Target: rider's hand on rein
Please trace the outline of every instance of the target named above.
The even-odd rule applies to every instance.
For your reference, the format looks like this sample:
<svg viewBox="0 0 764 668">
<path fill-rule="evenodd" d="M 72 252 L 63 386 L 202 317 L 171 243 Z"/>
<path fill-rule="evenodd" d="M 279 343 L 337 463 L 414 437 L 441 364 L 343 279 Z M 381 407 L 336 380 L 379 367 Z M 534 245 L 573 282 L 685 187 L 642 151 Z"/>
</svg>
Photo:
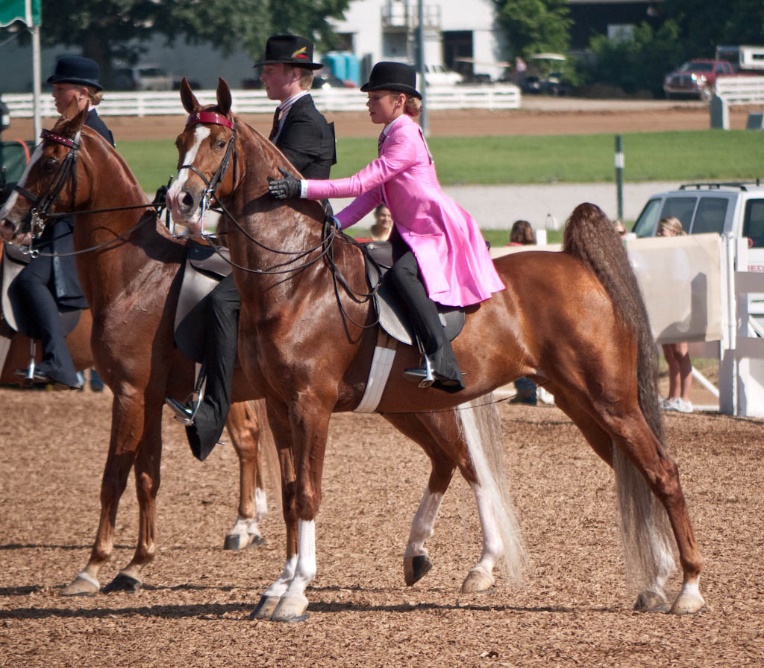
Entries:
<svg viewBox="0 0 764 668">
<path fill-rule="evenodd" d="M 296 198 L 300 197 L 301 188 L 301 184 L 300 180 L 288 173 L 282 168 L 279 169 L 285 178 L 276 180 L 276 179 L 270 180 L 268 187 L 270 194 L 275 198 L 280 200 Z"/>
</svg>

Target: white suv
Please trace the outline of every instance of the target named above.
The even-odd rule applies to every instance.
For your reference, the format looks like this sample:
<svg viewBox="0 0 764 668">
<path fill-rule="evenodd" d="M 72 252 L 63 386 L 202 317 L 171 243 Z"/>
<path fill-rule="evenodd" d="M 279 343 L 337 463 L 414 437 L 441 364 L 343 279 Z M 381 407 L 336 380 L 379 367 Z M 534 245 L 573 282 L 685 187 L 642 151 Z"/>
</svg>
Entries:
<svg viewBox="0 0 764 668">
<path fill-rule="evenodd" d="M 678 190 L 658 193 L 650 197 L 639 216 L 632 230 L 638 237 L 647 237 L 656 235 L 658 221 L 672 215 L 680 220 L 685 231 L 689 234 L 716 233 L 721 234 L 731 234 L 739 238 L 747 238 L 749 250 L 749 271 L 764 272 L 764 186 L 759 179 L 754 182 L 741 182 L 693 183 L 680 186 Z M 764 317 L 764 295 L 756 295 L 751 302 L 751 312 L 756 314 L 758 320 Z"/>
</svg>

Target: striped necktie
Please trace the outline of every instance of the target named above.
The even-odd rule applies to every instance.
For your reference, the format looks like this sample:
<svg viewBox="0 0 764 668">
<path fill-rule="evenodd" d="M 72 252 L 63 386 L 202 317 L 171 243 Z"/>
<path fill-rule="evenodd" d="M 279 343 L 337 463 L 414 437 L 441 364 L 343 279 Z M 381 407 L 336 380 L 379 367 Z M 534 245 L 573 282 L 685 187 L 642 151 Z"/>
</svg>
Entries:
<svg viewBox="0 0 764 668">
<path fill-rule="evenodd" d="M 273 119 L 273 123 L 269 138 L 270 142 L 274 142 L 278 134 L 279 130 L 279 125 L 281 112 L 281 108 L 280 106 L 275 109 Z"/>
<path fill-rule="evenodd" d="M 382 153 L 381 152 L 382 146 L 386 138 L 386 133 L 383 131 L 380 135 L 378 139 L 378 155 Z"/>
</svg>

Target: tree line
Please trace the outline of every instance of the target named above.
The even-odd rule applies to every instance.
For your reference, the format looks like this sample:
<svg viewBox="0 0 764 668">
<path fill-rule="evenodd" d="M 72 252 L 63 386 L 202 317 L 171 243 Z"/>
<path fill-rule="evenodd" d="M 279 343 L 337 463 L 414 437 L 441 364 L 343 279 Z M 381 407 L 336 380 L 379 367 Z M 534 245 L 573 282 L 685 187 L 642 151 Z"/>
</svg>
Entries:
<svg viewBox="0 0 764 668">
<path fill-rule="evenodd" d="M 82 49 L 83 54 L 98 61 L 102 67 L 102 77 L 107 84 L 111 79 L 111 64 L 115 58 L 134 63 L 139 57 L 145 41 L 155 35 L 162 35 L 170 45 L 179 40 L 194 44 L 212 44 L 225 55 L 242 49 L 255 59 L 261 55 L 268 35 L 280 32 L 291 32 L 313 37 L 322 52 L 338 48 L 343 43 L 333 28 L 332 20 L 341 20 L 351 0 L 218 0 L 211 2 L 188 0 L 42 0 L 43 29 L 41 35 L 44 45 L 62 44 Z M 661 20 L 639 23 L 629 39 L 610 40 L 605 34 L 591 37 L 585 57 L 576 59 L 570 74 L 576 84 L 598 84 L 618 88 L 627 94 L 660 93 L 663 74 L 689 57 L 711 57 L 717 44 L 759 44 L 764 42 L 764 4 L 759 0 L 665 0 L 655 2 L 651 9 Z M 507 37 L 508 52 L 502 56 L 509 59 L 541 52 L 568 53 L 572 23 L 568 0 L 493 0 L 498 22 Z"/>
</svg>

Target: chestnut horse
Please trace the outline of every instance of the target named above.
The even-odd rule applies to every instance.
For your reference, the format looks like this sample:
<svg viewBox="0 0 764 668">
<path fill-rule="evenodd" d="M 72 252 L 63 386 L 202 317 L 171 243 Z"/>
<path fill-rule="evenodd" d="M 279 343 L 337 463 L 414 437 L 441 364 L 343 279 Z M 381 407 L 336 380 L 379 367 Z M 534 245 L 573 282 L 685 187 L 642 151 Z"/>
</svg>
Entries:
<svg viewBox="0 0 764 668">
<path fill-rule="evenodd" d="M 473 401 L 520 376 L 529 376 L 554 394 L 557 405 L 578 425 L 592 449 L 615 470 L 628 570 L 639 586 L 638 610 L 668 609 L 664 588 L 673 567 L 671 529 L 684 575 L 681 590 L 670 608 L 675 613 L 694 613 L 706 605 L 699 589 L 701 562 L 676 465 L 665 448 L 657 387 L 657 362 L 646 311 L 625 251 L 609 220 L 596 205 L 585 203 L 574 209 L 566 228 L 563 252 L 526 252 L 499 258 L 495 263 L 507 289 L 467 311 L 465 327 L 453 344 L 467 387 L 456 395 L 430 388 L 421 389 L 404 381 L 402 371 L 419 363 L 419 352 L 412 345 L 399 348 L 375 411 L 416 439 L 433 461 L 433 475 L 418 512 L 405 556 L 422 555 L 422 540 L 430 534 L 437 504 L 432 500 L 443 493 L 456 465 L 473 485 L 479 500 L 486 492 L 479 465 L 468 438 L 452 438 L 456 403 Z M 242 302 L 239 353 L 247 377 L 266 396 L 270 423 L 282 460 L 282 492 L 288 532 L 287 564 L 280 577 L 265 591 L 253 615 L 278 620 L 301 620 L 309 603 L 304 591 L 316 573 L 315 522 L 321 499 L 321 479 L 329 418 L 333 412 L 356 410 L 364 397 L 378 340 L 375 311 L 368 299 L 363 257 L 358 245 L 325 222 L 321 203 L 303 200 L 279 202 L 268 195 L 268 181 L 294 169 L 276 147 L 231 112 L 232 98 L 227 82 L 219 80 L 216 105 L 201 106 L 187 82 L 181 85 L 181 99 L 190 116 L 178 139 L 179 175 L 167 198 L 176 222 L 198 222 L 212 193 L 230 219 L 229 246 Z M 406 430 L 416 410 L 427 429 Z M 499 546 L 497 554 L 512 552 L 516 544 Z M 462 419 L 458 425 L 466 436 L 471 431 Z M 489 587 L 490 572 L 480 582 Z"/>
<path fill-rule="evenodd" d="M 87 567 L 63 590 L 66 595 L 95 594 L 100 588 L 97 575 L 112 553 L 117 510 L 130 470 L 134 469 L 140 517 L 138 540 L 132 561 L 105 587 L 103 591 L 134 590 L 142 584 L 141 573 L 156 555 L 156 497 L 160 483 L 162 409 L 165 396 L 190 394 L 194 381 L 194 364 L 173 345 L 173 328 L 186 242 L 172 237 L 163 226 L 124 159 L 97 133 L 83 125 L 85 116 L 71 108 L 60 118 L 52 132 L 45 132 L 18 187 L 0 211 L 3 235 L 9 237 L 19 231 L 18 224 L 24 219 L 46 224 L 49 219 L 41 208 L 30 214 L 44 198 L 67 156 L 75 155 L 74 178 L 60 191 L 50 211 L 79 211 L 73 235 L 81 284 L 91 309 L 82 321 L 97 369 L 113 393 L 111 438 L 100 490 L 100 523 Z M 227 426 L 240 463 L 240 493 L 237 521 L 224 540 L 226 549 L 240 549 L 262 540 L 257 521 L 265 510 L 258 439 L 263 434 L 270 438 L 263 401 L 240 403 L 257 397 L 243 375 L 237 371 L 232 409 Z"/>
</svg>

